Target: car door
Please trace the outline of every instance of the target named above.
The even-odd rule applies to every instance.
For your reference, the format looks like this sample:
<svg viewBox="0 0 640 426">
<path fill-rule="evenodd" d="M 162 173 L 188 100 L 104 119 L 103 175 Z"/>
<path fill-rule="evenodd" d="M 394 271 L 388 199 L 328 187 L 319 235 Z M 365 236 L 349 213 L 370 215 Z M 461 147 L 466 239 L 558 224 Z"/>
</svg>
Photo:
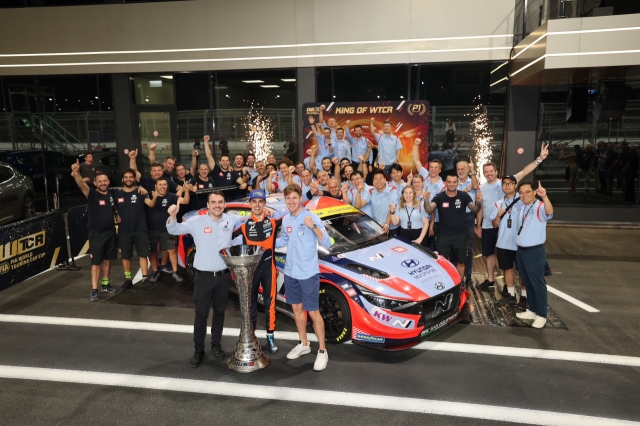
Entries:
<svg viewBox="0 0 640 426">
<path fill-rule="evenodd" d="M 21 218 L 22 214 L 22 200 L 20 196 L 20 189 L 17 185 L 15 174 L 11 168 L 0 164 L 0 223 L 7 223 L 15 220 Z"/>
</svg>

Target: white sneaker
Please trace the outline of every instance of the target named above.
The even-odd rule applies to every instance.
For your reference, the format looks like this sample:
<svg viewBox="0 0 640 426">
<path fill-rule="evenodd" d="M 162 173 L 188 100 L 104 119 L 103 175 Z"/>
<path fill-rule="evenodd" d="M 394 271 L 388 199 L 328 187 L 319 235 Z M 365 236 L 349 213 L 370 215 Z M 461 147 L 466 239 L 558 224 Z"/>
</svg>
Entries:
<svg viewBox="0 0 640 426">
<path fill-rule="evenodd" d="M 321 371 L 325 369 L 327 365 L 328 361 L 328 354 L 326 350 L 322 351 L 319 350 L 314 365 L 314 371 Z"/>
<path fill-rule="evenodd" d="M 527 310 L 521 313 L 516 313 L 516 317 L 520 319 L 530 319 L 535 320 L 537 316 L 535 313 L 527 309 Z"/>
<path fill-rule="evenodd" d="M 532 327 L 535 328 L 539 329 L 544 327 L 546 323 L 547 318 L 545 317 L 536 316 L 532 324 Z"/>
<path fill-rule="evenodd" d="M 300 343 L 294 347 L 287 355 L 288 360 L 289 359 L 296 359 L 303 355 L 308 354 L 311 352 L 310 348 L 310 344 L 306 346 L 303 345 L 302 342 L 298 342 Z"/>
</svg>

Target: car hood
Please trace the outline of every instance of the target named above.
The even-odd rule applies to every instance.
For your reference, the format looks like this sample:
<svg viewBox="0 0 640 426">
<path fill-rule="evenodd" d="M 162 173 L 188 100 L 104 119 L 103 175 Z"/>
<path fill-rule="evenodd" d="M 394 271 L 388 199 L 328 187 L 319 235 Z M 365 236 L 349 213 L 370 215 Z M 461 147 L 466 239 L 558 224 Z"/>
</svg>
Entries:
<svg viewBox="0 0 640 426">
<path fill-rule="evenodd" d="M 442 257 L 435 259 L 422 251 L 396 238 L 393 238 L 382 243 L 339 255 L 325 256 L 320 262 L 320 266 L 359 284 L 380 295 L 396 299 L 404 300 L 421 301 L 448 291 L 459 283 L 460 279 L 453 265 Z M 388 278 L 375 278 L 370 274 L 352 269 L 352 264 L 359 264 L 388 275 Z"/>
</svg>

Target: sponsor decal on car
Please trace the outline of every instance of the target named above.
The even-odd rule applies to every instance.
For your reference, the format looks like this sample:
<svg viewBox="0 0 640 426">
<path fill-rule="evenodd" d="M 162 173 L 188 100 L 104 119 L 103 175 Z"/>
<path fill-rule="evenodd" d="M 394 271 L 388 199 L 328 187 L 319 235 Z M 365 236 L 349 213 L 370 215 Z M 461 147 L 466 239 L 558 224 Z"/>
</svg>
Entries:
<svg viewBox="0 0 640 426">
<path fill-rule="evenodd" d="M 350 297 L 354 297 L 357 296 L 357 292 L 353 289 L 351 288 L 346 290 L 346 294 L 350 296 Z"/>
<path fill-rule="evenodd" d="M 374 343 L 383 343 L 385 342 L 385 338 L 380 336 L 372 336 L 367 334 L 361 333 L 356 333 L 355 338 L 357 340 L 366 341 Z"/>
<path fill-rule="evenodd" d="M 421 263 L 417 260 L 413 259 L 408 259 L 401 262 L 401 265 L 406 268 L 412 268 L 416 267 Z"/>
<path fill-rule="evenodd" d="M 443 290 L 445 288 L 445 284 L 441 282 L 438 282 L 434 284 L 435 289 L 439 290 Z"/>
<path fill-rule="evenodd" d="M 423 265 L 411 271 L 409 271 L 409 275 L 410 275 L 415 279 L 419 279 L 429 275 L 435 274 L 440 275 L 440 272 L 434 267 L 430 265 Z"/>
<path fill-rule="evenodd" d="M 442 321 L 437 324 L 426 329 L 421 332 L 420 337 L 424 337 L 434 332 L 443 327 L 449 322 L 454 319 L 455 319 L 458 314 L 454 312 L 454 314 Z"/>
<path fill-rule="evenodd" d="M 318 217 L 323 217 L 327 216 L 340 214 L 359 213 L 359 210 L 354 207 L 350 205 L 342 205 L 344 206 L 331 207 L 320 209 L 313 211 Z"/>
<path fill-rule="evenodd" d="M 392 247 L 394 248 L 390 249 L 398 253 L 403 253 L 409 251 L 405 248 L 400 246 L 396 247 Z"/>
</svg>

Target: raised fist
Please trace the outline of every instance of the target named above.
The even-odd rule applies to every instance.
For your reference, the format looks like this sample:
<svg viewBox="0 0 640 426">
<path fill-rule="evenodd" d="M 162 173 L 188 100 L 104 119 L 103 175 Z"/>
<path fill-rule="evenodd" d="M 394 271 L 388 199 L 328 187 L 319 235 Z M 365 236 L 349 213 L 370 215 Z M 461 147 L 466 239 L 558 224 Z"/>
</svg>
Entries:
<svg viewBox="0 0 640 426">
<path fill-rule="evenodd" d="M 158 143 L 154 143 L 150 145 L 149 150 L 151 151 L 155 150 L 158 145 Z"/>
<path fill-rule="evenodd" d="M 351 120 L 347 120 L 346 125 L 348 128 L 351 122 Z"/>
<path fill-rule="evenodd" d="M 390 210 L 389 210 L 391 214 L 395 214 L 396 210 L 396 206 L 395 203 L 392 203 L 390 206 Z"/>
<path fill-rule="evenodd" d="M 310 150 L 309 148 L 306 152 L 307 155 L 310 156 L 311 156 L 312 152 L 311 148 Z"/>
<path fill-rule="evenodd" d="M 331 160 L 334 165 L 338 164 L 339 161 L 337 157 L 335 157 Z"/>
<path fill-rule="evenodd" d="M 179 209 L 178 205 L 174 204 L 175 205 L 171 205 L 168 209 L 168 212 L 170 216 L 175 217 L 177 214 L 179 210 Z"/>
<path fill-rule="evenodd" d="M 210 138 L 210 136 L 208 135 L 204 135 L 203 137 L 203 141 L 205 142 L 209 142 Z"/>
<path fill-rule="evenodd" d="M 270 173 L 270 177 L 272 177 L 272 178 L 276 176 L 277 175 L 277 171 L 273 170 Z"/>
<path fill-rule="evenodd" d="M 138 149 L 129 151 L 128 156 L 131 158 L 136 158 L 138 153 Z"/>
<path fill-rule="evenodd" d="M 322 111 L 326 110 L 326 105 L 322 104 L 320 107 L 321 112 Z"/>
<path fill-rule="evenodd" d="M 308 118 L 309 123 L 312 125 L 314 125 L 315 121 L 315 119 L 311 114 Z"/>
<path fill-rule="evenodd" d="M 479 189 L 476 193 L 476 201 L 477 203 L 481 203 L 483 199 L 482 193 Z"/>
<path fill-rule="evenodd" d="M 359 155 L 358 158 L 360 161 L 360 162 L 364 162 L 365 161 L 363 156 L 361 155 Z"/>
<path fill-rule="evenodd" d="M 198 157 L 199 155 L 199 153 L 195 148 L 192 152 L 192 157 Z"/>
<path fill-rule="evenodd" d="M 289 169 L 290 174 L 291 173 L 295 172 L 296 168 L 295 170 L 295 166 L 289 166 L 288 171 Z"/>
<path fill-rule="evenodd" d="M 314 225 L 314 222 L 311 216 L 306 216 L 304 219 L 304 223 L 307 227 L 311 229 Z"/>
<path fill-rule="evenodd" d="M 370 121 L 371 121 L 372 124 L 375 120 L 375 117 L 371 117 Z"/>
<path fill-rule="evenodd" d="M 421 141 L 421 139 L 417 138 L 414 141 L 414 145 L 420 145 Z"/>
</svg>

